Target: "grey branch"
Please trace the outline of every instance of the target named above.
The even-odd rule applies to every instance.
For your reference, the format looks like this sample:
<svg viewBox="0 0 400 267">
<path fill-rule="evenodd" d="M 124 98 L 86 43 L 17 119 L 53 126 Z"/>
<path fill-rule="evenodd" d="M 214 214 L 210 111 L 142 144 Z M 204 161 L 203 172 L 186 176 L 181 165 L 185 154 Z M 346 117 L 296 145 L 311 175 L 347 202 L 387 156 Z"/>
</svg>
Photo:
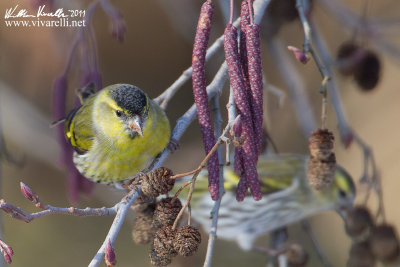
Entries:
<svg viewBox="0 0 400 267">
<path fill-rule="evenodd" d="M 196 106 L 193 104 L 177 121 L 176 125 L 172 133 L 171 139 L 178 141 L 191 123 L 196 117 Z M 225 61 L 221 66 L 214 78 L 207 88 L 207 92 L 209 99 L 213 98 L 216 94 L 220 92 L 227 79 L 227 66 Z M 165 149 L 153 164 L 152 169 L 160 167 L 169 155 L 171 150 Z"/>
<path fill-rule="evenodd" d="M 103 261 L 105 253 L 105 249 L 108 242 L 112 242 L 110 243 L 113 244 L 120 230 L 125 219 L 127 213 L 129 209 L 140 194 L 141 190 L 140 187 L 137 187 L 137 190 L 133 190 L 128 193 L 116 206 L 117 212 L 113 222 L 105 239 L 102 245 L 88 266 L 93 267 L 99 266 L 99 264 Z"/>
<path fill-rule="evenodd" d="M 317 123 L 315 117 L 310 108 L 311 106 L 307 97 L 306 90 L 304 86 L 304 81 L 291 61 L 285 47 L 280 40 L 276 38 L 273 38 L 267 41 L 267 45 L 269 52 L 273 59 L 276 67 L 288 89 L 290 98 L 294 106 L 298 120 L 300 126 L 303 131 L 304 136 L 308 137 L 310 135 L 311 131 L 317 128 Z"/>
<path fill-rule="evenodd" d="M 192 72 L 192 67 L 187 68 L 179 78 L 168 88 L 160 95 L 154 99 L 161 107 L 161 108 L 166 109 L 168 103 L 180 88 L 191 78 Z M 254 9 L 255 23 L 259 24 L 263 15 L 265 10 L 269 4 L 270 0 L 256 0 L 254 3 Z M 214 56 L 223 46 L 224 36 L 222 35 L 208 48 L 205 61 L 207 62 L 210 58 Z M 239 24 L 241 18 L 237 18 L 233 24 L 236 28 Z"/>
</svg>

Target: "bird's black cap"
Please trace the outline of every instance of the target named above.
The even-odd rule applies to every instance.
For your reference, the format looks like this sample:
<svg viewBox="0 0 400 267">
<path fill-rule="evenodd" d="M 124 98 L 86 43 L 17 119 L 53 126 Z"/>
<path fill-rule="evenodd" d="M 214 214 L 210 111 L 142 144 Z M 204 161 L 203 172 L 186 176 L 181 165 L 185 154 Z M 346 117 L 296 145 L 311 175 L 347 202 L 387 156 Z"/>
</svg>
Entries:
<svg viewBox="0 0 400 267">
<path fill-rule="evenodd" d="M 146 96 L 144 92 L 139 88 L 135 86 L 126 84 L 119 85 L 111 91 L 112 98 L 116 101 L 117 105 L 128 111 L 129 113 L 136 114 L 141 114 L 145 108 L 146 104 Z"/>
</svg>

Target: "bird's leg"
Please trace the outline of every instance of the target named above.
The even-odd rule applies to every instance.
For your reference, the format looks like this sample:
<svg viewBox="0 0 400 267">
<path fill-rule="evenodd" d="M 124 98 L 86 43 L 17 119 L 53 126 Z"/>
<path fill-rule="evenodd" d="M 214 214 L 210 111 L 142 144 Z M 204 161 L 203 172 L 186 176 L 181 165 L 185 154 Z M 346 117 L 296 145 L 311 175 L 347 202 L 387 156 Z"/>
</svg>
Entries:
<svg viewBox="0 0 400 267">
<path fill-rule="evenodd" d="M 171 138 L 167 146 L 167 147 L 171 152 L 172 153 L 179 149 L 180 148 L 179 141 L 173 138 Z"/>
</svg>

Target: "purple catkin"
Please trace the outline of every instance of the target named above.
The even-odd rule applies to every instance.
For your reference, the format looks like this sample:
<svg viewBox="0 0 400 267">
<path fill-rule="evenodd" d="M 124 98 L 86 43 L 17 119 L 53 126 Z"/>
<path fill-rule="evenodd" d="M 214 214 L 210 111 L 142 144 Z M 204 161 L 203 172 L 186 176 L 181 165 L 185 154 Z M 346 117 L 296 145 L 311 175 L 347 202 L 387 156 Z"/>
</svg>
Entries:
<svg viewBox="0 0 400 267">
<path fill-rule="evenodd" d="M 249 83 L 248 68 L 247 50 L 246 47 L 246 33 L 247 35 L 246 29 L 249 24 L 250 26 L 250 16 L 249 9 L 248 0 L 243 0 L 241 4 L 241 8 L 240 19 L 241 22 L 240 27 L 240 44 L 239 48 L 240 52 L 240 58 L 241 66 L 245 82 L 246 82 L 246 86 L 250 87 Z"/>
<path fill-rule="evenodd" d="M 64 129 L 63 125 L 57 125 L 55 128 L 57 136 L 58 141 L 61 147 L 62 154 L 61 155 L 61 164 L 67 167 L 68 173 L 67 181 L 68 187 L 68 197 L 71 203 L 77 203 L 79 200 L 79 193 L 83 188 L 83 191 L 88 192 L 92 189 L 92 185 L 89 185 L 89 181 L 79 173 L 74 164 L 72 158 L 73 151 L 69 144 L 66 142 L 64 134 Z M 65 117 L 65 113 L 66 105 L 65 103 L 68 86 L 67 80 L 65 75 L 62 75 L 55 80 L 53 88 L 53 109 L 54 119 L 57 120 Z"/>
<path fill-rule="evenodd" d="M 258 155 L 261 150 L 263 134 L 263 89 L 262 68 L 260 46 L 260 29 L 259 25 L 254 24 L 252 25 L 248 25 L 246 31 L 246 41 L 248 57 L 248 62 L 249 70 L 248 68 L 249 79 L 251 91 L 251 100 L 252 116 L 254 128 L 256 139 L 256 154 Z"/>
<path fill-rule="evenodd" d="M 197 110 L 198 120 L 199 122 L 206 154 L 211 150 L 215 143 L 214 131 L 208 102 L 208 96 L 206 90 L 205 65 L 205 59 L 212 21 L 214 6 L 211 1 L 207 1 L 202 5 L 193 47 L 192 64 L 193 73 L 192 71 L 193 92 Z M 214 153 L 208 162 L 209 182 L 209 190 L 212 200 L 218 200 L 219 196 L 219 166 L 217 153 Z"/>
<path fill-rule="evenodd" d="M 249 185 L 248 187 L 247 179 L 245 175 L 242 175 L 242 176 L 238 184 L 236 192 L 236 200 L 240 202 L 241 201 L 243 201 L 248 191 Z"/>
<path fill-rule="evenodd" d="M 250 106 L 245 88 L 244 80 L 241 71 L 239 54 L 237 44 L 237 29 L 231 24 L 227 24 L 224 34 L 224 40 L 225 56 L 228 67 L 228 71 L 230 79 L 230 83 L 233 90 L 234 99 L 237 107 L 241 115 L 243 134 L 246 138 L 243 144 L 243 158 L 244 174 L 247 184 L 249 187 L 252 195 L 255 200 L 259 200 L 262 198 L 262 194 L 259 181 L 256 167 L 257 159 L 255 144 L 255 137 L 252 120 Z"/>
</svg>

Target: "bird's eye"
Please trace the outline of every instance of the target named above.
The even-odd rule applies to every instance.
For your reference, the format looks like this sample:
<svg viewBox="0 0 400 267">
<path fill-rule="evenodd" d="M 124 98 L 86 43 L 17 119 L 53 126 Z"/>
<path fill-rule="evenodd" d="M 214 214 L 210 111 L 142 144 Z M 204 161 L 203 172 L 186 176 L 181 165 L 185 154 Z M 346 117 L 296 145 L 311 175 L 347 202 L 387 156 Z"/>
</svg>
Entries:
<svg viewBox="0 0 400 267">
<path fill-rule="evenodd" d="M 345 191 L 341 189 L 339 189 L 339 196 L 343 198 L 347 196 L 345 195 L 347 195 Z"/>
<path fill-rule="evenodd" d="M 119 110 L 114 111 L 116 112 L 116 116 L 121 117 L 122 116 L 122 112 L 123 111 Z"/>
</svg>

